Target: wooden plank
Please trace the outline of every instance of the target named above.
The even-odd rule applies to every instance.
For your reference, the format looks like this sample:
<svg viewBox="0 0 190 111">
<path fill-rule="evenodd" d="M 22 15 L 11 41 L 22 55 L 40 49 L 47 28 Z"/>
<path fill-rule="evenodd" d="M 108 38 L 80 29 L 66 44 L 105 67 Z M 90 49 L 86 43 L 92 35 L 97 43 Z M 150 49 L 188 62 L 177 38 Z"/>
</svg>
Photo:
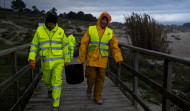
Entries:
<svg viewBox="0 0 190 111">
<path fill-rule="evenodd" d="M 97 105 L 95 102 L 93 97 L 92 96 L 89 100 L 86 96 L 86 90 L 87 86 L 86 81 L 86 77 L 84 82 L 80 84 L 74 85 L 67 84 L 65 78 L 65 74 L 63 74 L 63 79 L 62 92 L 60 100 L 60 110 L 67 111 L 108 111 L 106 110 L 113 111 L 117 110 L 120 111 L 136 111 L 136 109 L 132 105 L 131 101 L 128 100 L 115 85 L 106 77 L 104 87 L 102 93 L 102 98 L 104 102 L 104 104 L 102 105 Z M 25 111 L 45 111 L 50 110 L 50 109 L 52 106 L 52 102 L 51 98 L 48 98 L 47 91 L 47 89 L 45 85 L 42 80 L 41 80 L 36 89 L 30 100 L 24 110 Z"/>
</svg>

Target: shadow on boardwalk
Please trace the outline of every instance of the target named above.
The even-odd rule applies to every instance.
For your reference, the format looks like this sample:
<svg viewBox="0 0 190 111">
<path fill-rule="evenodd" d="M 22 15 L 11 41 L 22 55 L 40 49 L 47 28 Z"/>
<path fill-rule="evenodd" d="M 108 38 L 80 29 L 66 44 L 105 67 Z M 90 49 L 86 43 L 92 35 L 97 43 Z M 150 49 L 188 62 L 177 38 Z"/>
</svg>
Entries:
<svg viewBox="0 0 190 111">
<path fill-rule="evenodd" d="M 63 70 L 63 79 L 62 92 L 60 102 L 60 111 L 136 111 L 136 109 L 131 105 L 131 101 L 128 100 L 112 82 L 106 76 L 105 84 L 104 82 L 104 87 L 102 93 L 102 98 L 104 102 L 104 104 L 102 105 L 98 105 L 94 102 L 94 98 L 88 99 L 85 94 L 87 85 L 86 82 L 86 77 L 84 82 L 76 85 L 71 85 L 66 83 L 65 77 L 65 73 Z M 52 101 L 51 99 L 47 97 L 47 92 L 48 92 L 46 87 L 42 80 L 41 80 L 38 85 L 36 89 L 24 110 L 25 111 L 48 111 L 51 109 L 52 105 Z M 76 62 L 76 58 L 74 58 L 69 64 L 77 63 Z"/>
</svg>

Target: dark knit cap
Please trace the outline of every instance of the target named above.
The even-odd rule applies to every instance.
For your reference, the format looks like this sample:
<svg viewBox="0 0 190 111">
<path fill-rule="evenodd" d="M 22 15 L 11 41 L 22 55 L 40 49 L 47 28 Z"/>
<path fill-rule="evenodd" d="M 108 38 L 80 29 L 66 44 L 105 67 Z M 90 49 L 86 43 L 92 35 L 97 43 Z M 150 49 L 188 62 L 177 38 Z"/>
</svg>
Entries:
<svg viewBox="0 0 190 111">
<path fill-rule="evenodd" d="M 50 14 L 46 15 L 46 19 L 45 22 L 47 23 L 51 22 L 49 23 L 55 23 L 56 25 L 57 20 L 57 16 L 55 14 L 49 13 Z"/>
</svg>

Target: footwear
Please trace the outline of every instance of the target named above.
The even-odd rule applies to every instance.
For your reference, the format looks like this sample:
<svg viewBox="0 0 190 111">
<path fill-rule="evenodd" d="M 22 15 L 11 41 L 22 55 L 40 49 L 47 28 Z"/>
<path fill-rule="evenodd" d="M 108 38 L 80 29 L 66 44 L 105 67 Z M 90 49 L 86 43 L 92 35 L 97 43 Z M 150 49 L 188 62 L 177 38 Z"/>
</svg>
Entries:
<svg viewBox="0 0 190 111">
<path fill-rule="evenodd" d="M 97 104 L 100 105 L 104 104 L 103 103 L 103 101 L 101 100 L 96 101 L 97 100 L 95 100 Z"/>
<path fill-rule="evenodd" d="M 52 91 L 48 91 L 48 98 L 51 98 L 52 96 Z"/>
<path fill-rule="evenodd" d="M 59 107 L 54 107 L 50 110 L 53 111 L 59 111 Z"/>
<path fill-rule="evenodd" d="M 91 93 L 86 93 L 86 96 L 89 98 L 91 98 Z"/>
</svg>

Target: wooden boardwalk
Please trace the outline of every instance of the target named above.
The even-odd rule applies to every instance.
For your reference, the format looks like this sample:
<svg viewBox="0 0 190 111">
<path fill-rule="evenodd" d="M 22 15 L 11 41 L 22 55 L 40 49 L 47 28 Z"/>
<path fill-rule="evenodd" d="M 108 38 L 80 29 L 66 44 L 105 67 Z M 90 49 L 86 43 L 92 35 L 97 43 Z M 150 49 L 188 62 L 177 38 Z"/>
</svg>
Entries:
<svg viewBox="0 0 190 111">
<path fill-rule="evenodd" d="M 131 101 L 129 101 L 113 83 L 106 77 L 105 84 L 104 82 L 104 87 L 102 93 L 102 98 L 104 102 L 104 104 L 102 105 L 98 105 L 94 102 L 94 98 L 92 96 L 89 100 L 86 96 L 86 89 L 87 85 L 86 82 L 86 78 L 85 81 L 83 83 L 75 85 L 71 85 L 66 83 L 64 71 L 63 72 L 63 81 L 61 97 L 60 102 L 60 111 L 136 111 L 136 109 L 131 105 Z M 46 87 L 42 80 L 41 80 L 38 85 L 36 89 L 24 110 L 25 111 L 48 111 L 51 109 L 52 105 L 52 101 L 49 97 L 48 99 L 47 92 L 48 92 Z M 76 63 L 76 59 L 73 59 L 70 64 Z"/>
</svg>

